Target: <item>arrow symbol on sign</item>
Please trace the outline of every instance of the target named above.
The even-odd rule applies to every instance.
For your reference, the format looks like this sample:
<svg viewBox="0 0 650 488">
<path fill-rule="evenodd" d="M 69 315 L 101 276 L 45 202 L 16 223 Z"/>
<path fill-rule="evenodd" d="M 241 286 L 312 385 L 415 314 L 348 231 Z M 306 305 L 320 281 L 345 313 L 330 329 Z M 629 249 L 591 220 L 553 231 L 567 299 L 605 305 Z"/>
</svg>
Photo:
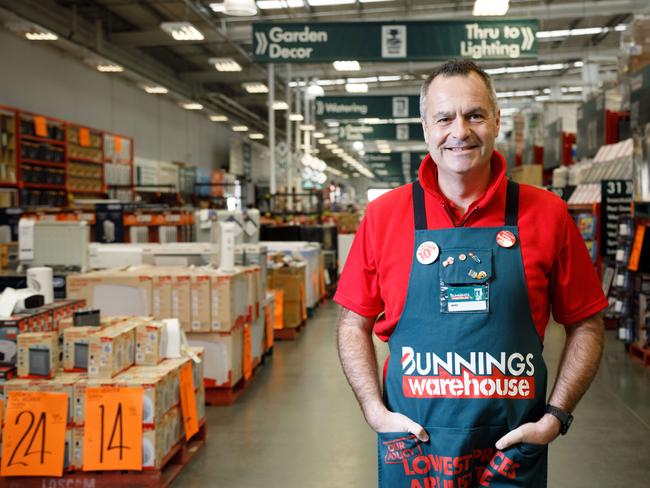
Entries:
<svg viewBox="0 0 650 488">
<path fill-rule="evenodd" d="M 256 55 L 262 55 L 265 53 L 266 49 L 268 46 L 268 42 L 266 36 L 264 32 L 256 32 L 255 34 L 257 42 L 257 46 L 255 52 Z"/>
<path fill-rule="evenodd" d="M 523 34 L 522 50 L 531 50 L 535 37 L 531 27 L 522 27 L 521 30 Z"/>
</svg>

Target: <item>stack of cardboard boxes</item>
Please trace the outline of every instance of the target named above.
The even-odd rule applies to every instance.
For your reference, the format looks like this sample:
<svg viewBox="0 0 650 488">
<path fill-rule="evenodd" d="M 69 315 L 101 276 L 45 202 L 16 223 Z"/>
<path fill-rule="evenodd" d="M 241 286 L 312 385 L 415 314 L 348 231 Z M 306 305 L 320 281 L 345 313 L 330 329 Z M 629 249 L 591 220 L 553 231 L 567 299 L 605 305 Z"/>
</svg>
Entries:
<svg viewBox="0 0 650 488">
<path fill-rule="evenodd" d="M 620 43 L 621 41 L 621 56 L 619 56 L 619 70 L 621 74 L 632 74 L 641 70 L 646 66 L 650 64 L 650 15 L 636 15 L 625 31 L 621 32 Z"/>
<path fill-rule="evenodd" d="M 150 314 L 156 319 L 177 318 L 190 343 L 206 348 L 205 380 L 208 387 L 233 387 L 253 365 L 255 358 L 260 361 L 265 329 L 260 304 L 265 298 L 265 290 L 261 278 L 261 266 L 240 266 L 229 272 L 206 267 L 171 267 L 137 266 L 112 269 L 71 276 L 67 279 L 67 292 L 69 297 L 84 298 L 92 308 L 99 308 L 103 314 L 122 315 L 126 313 L 144 315 Z"/>
<path fill-rule="evenodd" d="M 69 408 L 65 463 L 65 468 L 69 471 L 83 469 L 83 459 L 85 396 L 88 387 L 143 387 L 143 443 L 142 469 L 159 469 L 167 456 L 184 435 L 180 404 L 179 377 L 181 368 L 188 362 L 192 362 L 194 388 L 196 397 L 197 417 L 200 422 L 204 417 L 205 392 L 203 382 L 203 348 L 189 348 L 188 352 L 196 361 L 186 357 L 178 359 L 167 359 L 163 357 L 166 333 L 164 324 L 147 317 L 115 317 L 104 319 L 98 327 L 72 327 L 66 322 L 63 333 L 63 370 L 59 369 L 58 344 L 55 332 L 47 346 L 51 352 L 50 357 L 55 358 L 50 377 L 34 378 L 30 369 L 18 369 L 19 378 L 6 381 L 5 394 L 14 391 L 37 391 L 62 392 L 67 395 Z M 29 365 L 31 358 L 29 349 L 19 349 L 19 366 L 23 362 Z"/>
<path fill-rule="evenodd" d="M 277 310 L 282 310 L 282 322 L 281 327 L 276 323 L 274 328 L 295 328 L 299 327 L 307 317 L 306 309 L 305 288 L 305 278 L 307 266 L 303 261 L 288 260 L 282 254 L 272 256 L 273 260 L 269 267 L 268 278 L 268 288 L 271 290 L 276 290 L 275 297 L 275 306 Z"/>
</svg>

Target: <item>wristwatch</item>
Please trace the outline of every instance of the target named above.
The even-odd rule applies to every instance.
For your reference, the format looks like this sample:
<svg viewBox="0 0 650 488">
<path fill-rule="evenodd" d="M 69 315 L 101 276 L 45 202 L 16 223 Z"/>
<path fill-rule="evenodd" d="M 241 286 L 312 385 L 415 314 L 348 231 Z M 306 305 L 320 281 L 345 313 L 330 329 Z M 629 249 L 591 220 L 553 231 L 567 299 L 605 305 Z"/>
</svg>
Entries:
<svg viewBox="0 0 650 488">
<path fill-rule="evenodd" d="M 560 430 L 560 435 L 565 435 L 568 431 L 572 423 L 574 418 L 571 414 L 564 411 L 559 408 L 549 404 L 545 407 L 545 412 L 554 416 L 559 420 L 561 425 Z"/>
</svg>

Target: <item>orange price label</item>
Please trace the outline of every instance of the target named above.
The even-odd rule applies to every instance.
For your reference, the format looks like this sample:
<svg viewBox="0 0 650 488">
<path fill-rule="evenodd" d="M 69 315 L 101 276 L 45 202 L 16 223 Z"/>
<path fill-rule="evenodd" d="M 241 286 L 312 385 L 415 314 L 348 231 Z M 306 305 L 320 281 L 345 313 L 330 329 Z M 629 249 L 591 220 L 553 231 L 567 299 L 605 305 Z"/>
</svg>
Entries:
<svg viewBox="0 0 650 488">
<path fill-rule="evenodd" d="M 302 321 L 307 320 L 307 308 L 305 294 L 305 290 L 304 283 L 300 283 L 300 298 L 302 317 Z"/>
<path fill-rule="evenodd" d="M 1 476 L 62 476 L 63 472 L 68 404 L 68 399 L 66 393 L 28 392 L 18 391 L 9 393 L 2 443 Z"/>
<path fill-rule="evenodd" d="M 91 145 L 90 132 L 88 128 L 80 128 L 79 131 L 79 145 L 81 146 L 88 147 Z"/>
<path fill-rule="evenodd" d="M 273 323 L 273 329 L 282 329 L 284 326 L 284 319 L 283 321 L 284 313 L 284 290 L 275 289 L 274 291 L 275 299 Z"/>
<path fill-rule="evenodd" d="M 98 387 L 86 389 L 85 412 L 84 447 L 83 471 L 103 470 L 142 470 L 142 419 L 143 389 L 135 387 Z"/>
<path fill-rule="evenodd" d="M 637 271 L 639 263 L 644 240 L 646 227 L 643 225 L 637 225 L 633 244 L 629 260 L 628 269 L 632 271 Z"/>
<path fill-rule="evenodd" d="M 46 138 L 48 137 L 48 132 L 46 118 L 43 116 L 34 116 L 34 120 L 35 134 L 38 136 Z"/>
<path fill-rule="evenodd" d="M 188 441 L 194 434 L 198 432 L 198 423 L 196 403 L 196 398 L 193 381 L 192 362 L 190 361 L 181 367 L 180 376 L 180 388 L 181 406 L 185 430 L 185 436 Z"/>
<path fill-rule="evenodd" d="M 265 308 L 265 328 L 266 332 L 265 337 L 265 346 L 268 351 L 273 345 L 273 338 L 274 340 L 273 331 L 273 325 L 271 313 L 271 308 L 269 304 Z"/>
<path fill-rule="evenodd" d="M 114 152 L 117 156 L 122 150 L 122 141 L 121 137 L 117 136 L 115 136 L 114 139 Z"/>
<path fill-rule="evenodd" d="M 246 380 L 250 379 L 252 375 L 252 364 L 251 341 L 251 328 L 249 324 L 245 324 L 244 329 L 244 338 L 243 361 L 243 373 Z"/>
</svg>

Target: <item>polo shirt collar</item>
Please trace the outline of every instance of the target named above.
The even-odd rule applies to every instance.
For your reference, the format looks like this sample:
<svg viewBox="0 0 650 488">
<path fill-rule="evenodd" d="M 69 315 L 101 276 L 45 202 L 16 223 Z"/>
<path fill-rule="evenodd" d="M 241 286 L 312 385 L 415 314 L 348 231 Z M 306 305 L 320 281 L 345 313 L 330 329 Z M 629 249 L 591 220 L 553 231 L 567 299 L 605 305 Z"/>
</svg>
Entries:
<svg viewBox="0 0 650 488">
<path fill-rule="evenodd" d="M 506 168 L 505 159 L 500 153 L 494 150 L 491 159 L 491 178 L 487 189 L 477 200 L 470 205 L 469 210 L 478 205 L 484 206 L 494 198 L 495 194 L 499 193 L 501 189 L 505 189 L 506 181 Z M 424 190 L 429 194 L 439 200 L 441 204 L 447 204 L 451 203 L 440 190 L 438 182 L 438 177 L 437 166 L 430 154 L 427 154 L 420 166 L 418 173 L 419 180 Z"/>
</svg>

